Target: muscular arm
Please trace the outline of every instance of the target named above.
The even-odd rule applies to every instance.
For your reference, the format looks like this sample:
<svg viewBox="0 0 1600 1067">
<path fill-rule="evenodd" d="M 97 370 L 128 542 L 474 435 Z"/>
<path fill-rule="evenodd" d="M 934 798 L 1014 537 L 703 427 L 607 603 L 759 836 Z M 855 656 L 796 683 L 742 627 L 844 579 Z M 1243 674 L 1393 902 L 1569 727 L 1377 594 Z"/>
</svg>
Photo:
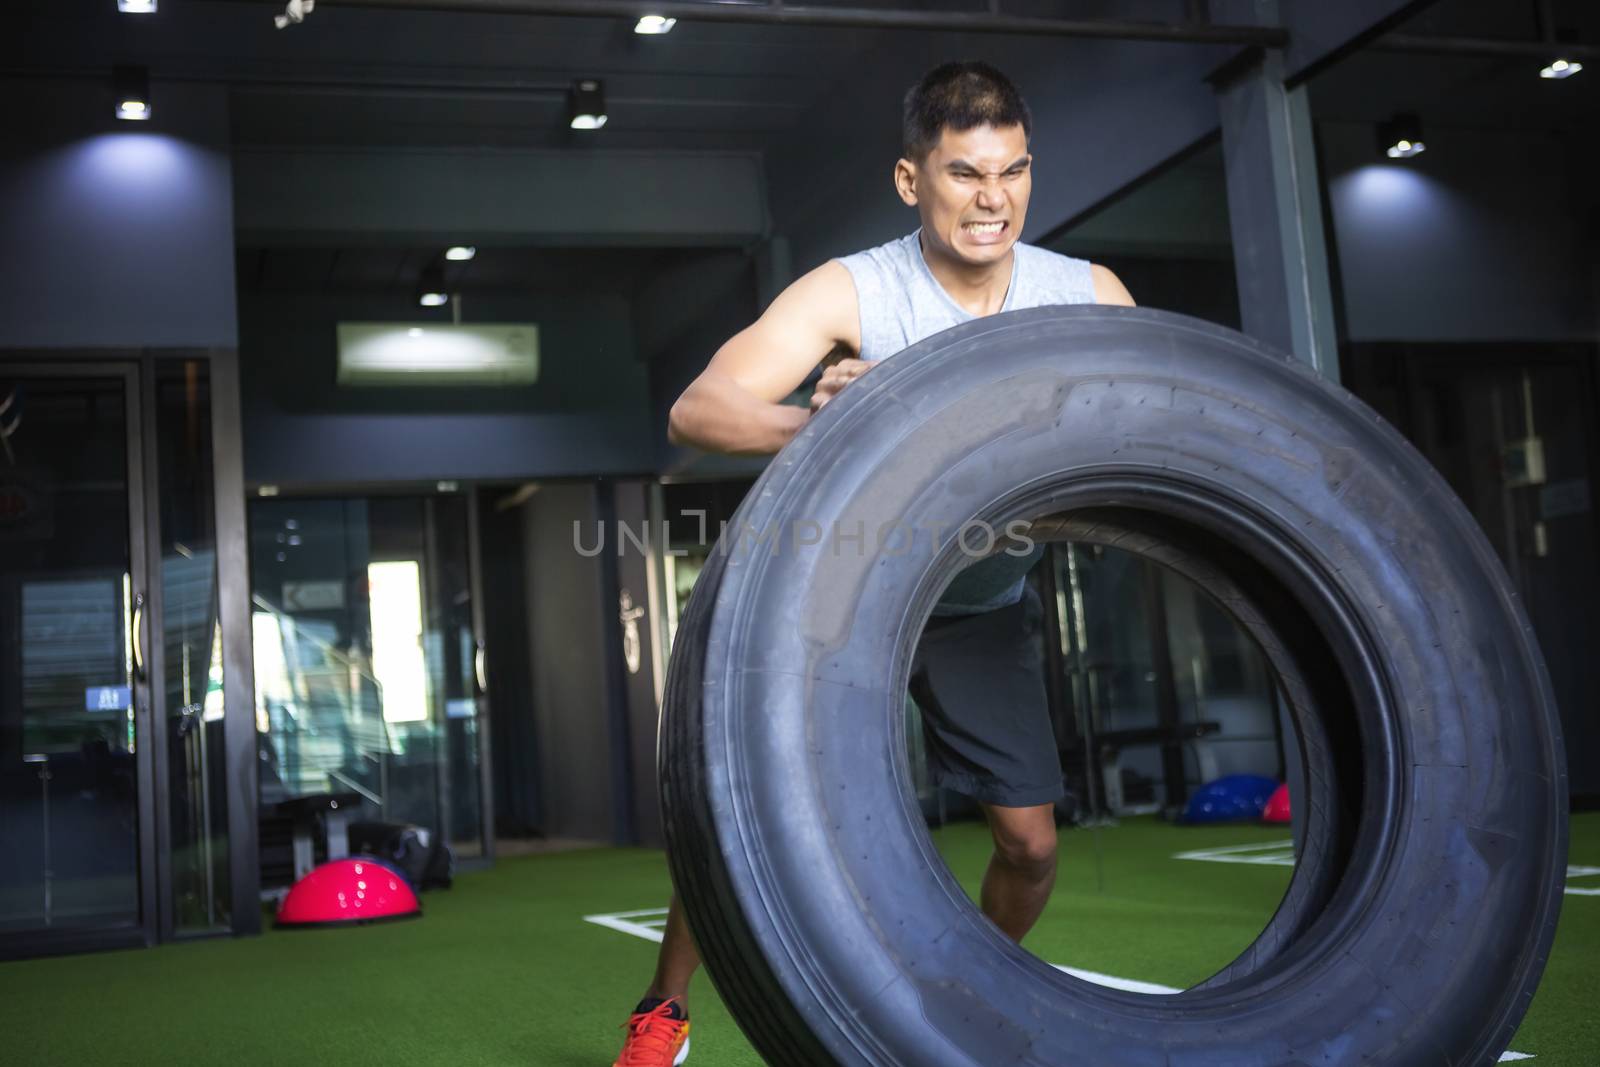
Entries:
<svg viewBox="0 0 1600 1067">
<path fill-rule="evenodd" d="M 1109 268 L 1096 264 L 1091 267 L 1096 303 L 1126 306 L 1136 306 L 1134 299 L 1119 278 Z"/>
<path fill-rule="evenodd" d="M 807 408 L 781 404 L 836 347 L 843 344 L 852 353 L 860 350 L 859 317 L 854 284 L 845 266 L 832 260 L 796 281 L 779 295 L 757 321 L 724 344 L 671 408 L 668 435 L 672 443 L 730 454 L 771 454 L 783 448 L 810 416 Z"/>
</svg>

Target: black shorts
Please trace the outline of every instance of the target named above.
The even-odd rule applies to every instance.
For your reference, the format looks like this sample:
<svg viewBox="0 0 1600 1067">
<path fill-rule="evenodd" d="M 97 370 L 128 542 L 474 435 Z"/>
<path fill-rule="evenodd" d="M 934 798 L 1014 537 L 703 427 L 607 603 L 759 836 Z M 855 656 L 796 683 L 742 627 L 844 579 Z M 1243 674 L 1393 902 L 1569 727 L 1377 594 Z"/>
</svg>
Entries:
<svg viewBox="0 0 1600 1067">
<path fill-rule="evenodd" d="M 1043 677 L 1042 604 L 1030 585 L 1016 605 L 974 615 L 930 618 L 914 655 L 909 692 L 922 712 L 929 767 L 934 783 L 988 804 L 1014 808 L 1053 803 L 1064 795 L 1062 775 Z"/>
</svg>

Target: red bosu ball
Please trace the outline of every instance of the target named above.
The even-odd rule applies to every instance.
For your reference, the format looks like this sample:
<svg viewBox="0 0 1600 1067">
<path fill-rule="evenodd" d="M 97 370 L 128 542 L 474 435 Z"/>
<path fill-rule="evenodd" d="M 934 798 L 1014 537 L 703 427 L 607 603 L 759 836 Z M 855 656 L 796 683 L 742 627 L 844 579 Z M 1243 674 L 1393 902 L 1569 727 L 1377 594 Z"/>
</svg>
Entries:
<svg viewBox="0 0 1600 1067">
<path fill-rule="evenodd" d="M 1262 821 L 1266 823 L 1277 824 L 1287 824 L 1291 822 L 1290 798 L 1287 784 L 1281 784 L 1271 796 L 1263 812 Z"/>
<path fill-rule="evenodd" d="M 349 925 L 416 917 L 422 915 L 418 898 L 402 875 L 385 864 L 367 857 L 352 857 L 330 861 L 311 870 L 292 887 L 279 906 L 275 923 L 278 928 L 323 925 Z"/>
</svg>

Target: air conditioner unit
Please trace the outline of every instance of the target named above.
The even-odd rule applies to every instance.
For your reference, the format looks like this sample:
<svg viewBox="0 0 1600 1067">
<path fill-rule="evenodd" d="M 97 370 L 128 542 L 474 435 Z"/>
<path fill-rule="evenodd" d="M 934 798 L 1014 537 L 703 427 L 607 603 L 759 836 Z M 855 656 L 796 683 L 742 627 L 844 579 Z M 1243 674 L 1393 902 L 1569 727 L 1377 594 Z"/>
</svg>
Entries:
<svg viewBox="0 0 1600 1067">
<path fill-rule="evenodd" d="M 539 365 L 538 326 L 526 323 L 460 324 L 385 322 L 348 322 L 337 324 L 338 384 L 357 386 L 482 386 L 531 385 L 537 381 Z"/>
</svg>

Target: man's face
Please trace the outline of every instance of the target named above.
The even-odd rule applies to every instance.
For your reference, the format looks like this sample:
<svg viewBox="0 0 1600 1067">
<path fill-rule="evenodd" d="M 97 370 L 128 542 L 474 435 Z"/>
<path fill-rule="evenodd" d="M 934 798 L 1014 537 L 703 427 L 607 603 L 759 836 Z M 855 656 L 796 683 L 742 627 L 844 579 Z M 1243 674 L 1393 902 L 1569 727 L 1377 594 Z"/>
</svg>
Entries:
<svg viewBox="0 0 1600 1067">
<path fill-rule="evenodd" d="M 1031 161 L 1023 128 L 1018 125 L 999 128 L 984 126 L 958 132 L 947 127 L 927 157 L 918 164 L 902 158 L 896 166 L 896 184 L 905 203 L 918 207 L 925 239 L 932 250 L 977 267 L 1003 260 L 1021 234 L 1031 189 Z"/>
</svg>

